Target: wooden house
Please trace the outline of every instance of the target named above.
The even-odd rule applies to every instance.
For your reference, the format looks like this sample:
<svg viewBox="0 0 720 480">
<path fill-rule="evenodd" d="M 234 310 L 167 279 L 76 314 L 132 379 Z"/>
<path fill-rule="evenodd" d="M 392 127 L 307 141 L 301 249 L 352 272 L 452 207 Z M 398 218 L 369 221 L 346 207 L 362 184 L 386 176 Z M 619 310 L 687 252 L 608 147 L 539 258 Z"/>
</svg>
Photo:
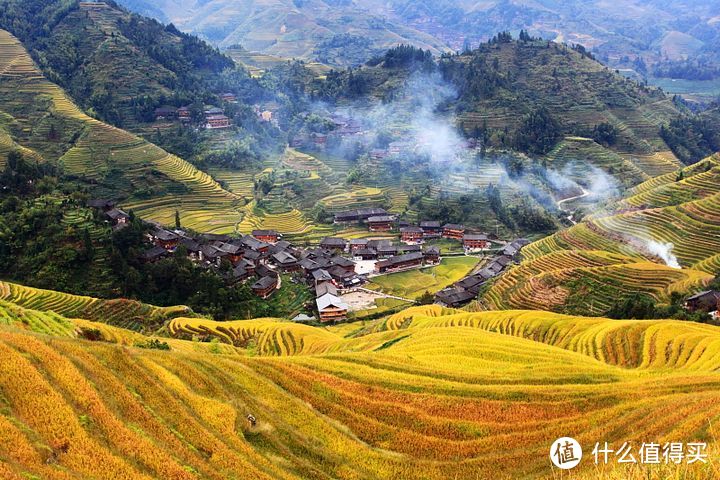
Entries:
<svg viewBox="0 0 720 480">
<path fill-rule="evenodd" d="M 339 251 L 344 252 L 347 247 L 347 242 L 345 239 L 337 237 L 326 237 L 321 241 L 320 246 L 323 249 L 334 251 Z"/>
<path fill-rule="evenodd" d="M 401 236 L 401 240 L 406 243 L 417 243 L 422 241 L 424 237 L 424 231 L 419 227 L 410 226 L 406 227 L 400 229 Z"/>
<path fill-rule="evenodd" d="M 465 226 L 458 224 L 451 224 L 447 223 L 442 228 L 442 237 L 450 239 L 453 239 L 462 241 L 465 233 Z"/>
<path fill-rule="evenodd" d="M 696 294 L 687 298 L 684 306 L 690 311 L 693 312 L 699 311 L 710 312 L 718 310 L 718 306 L 720 305 L 720 292 L 712 290 L 708 290 Z"/>
<path fill-rule="evenodd" d="M 117 225 L 128 224 L 130 217 L 127 213 L 122 210 L 115 208 L 113 208 L 105 212 L 106 217 L 107 217 L 112 225 Z"/>
<path fill-rule="evenodd" d="M 372 216 L 367 219 L 367 224 L 370 231 L 375 232 L 391 231 L 394 228 L 396 219 L 394 216 L 386 215 L 380 215 L 378 216 Z"/>
<path fill-rule="evenodd" d="M 419 252 L 412 253 L 393 257 L 383 260 L 376 263 L 375 268 L 376 273 L 387 273 L 405 270 L 422 266 L 423 262 L 423 254 Z"/>
<path fill-rule="evenodd" d="M 426 238 L 439 238 L 442 234 L 443 230 L 439 221 L 421 221 L 420 226 L 423 232 L 423 236 Z"/>
<path fill-rule="evenodd" d="M 231 126 L 230 118 L 226 116 L 221 114 L 222 115 L 211 115 L 206 117 L 206 129 L 218 129 L 227 128 Z"/>
<path fill-rule="evenodd" d="M 349 308 L 347 304 L 338 296 L 327 293 L 315 299 L 319 315 L 320 321 L 324 323 L 333 323 L 346 320 Z"/>
<path fill-rule="evenodd" d="M 467 250 L 479 250 L 488 249 L 490 246 L 490 242 L 487 236 L 483 234 L 465 234 L 463 237 L 463 247 Z"/>
<path fill-rule="evenodd" d="M 368 246 L 368 240 L 366 239 L 351 239 L 350 242 L 350 252 L 356 252 L 357 250 L 366 249 Z"/>
<path fill-rule="evenodd" d="M 285 251 L 281 251 L 272 255 L 272 260 L 282 272 L 290 272 L 299 270 L 300 268 L 297 258 Z"/>
<path fill-rule="evenodd" d="M 180 241 L 180 237 L 173 232 L 163 229 L 156 229 L 149 234 L 152 242 L 155 246 L 159 246 L 167 250 L 172 250 L 178 245 Z"/>
<path fill-rule="evenodd" d="M 436 264 L 440 263 L 440 250 L 438 247 L 432 246 L 427 248 L 423 251 L 424 263 L 427 264 Z"/>
<path fill-rule="evenodd" d="M 261 241 L 272 244 L 276 243 L 282 239 L 282 234 L 274 230 L 252 230 L 252 236 Z"/>
<path fill-rule="evenodd" d="M 169 120 L 173 119 L 177 117 L 177 108 L 169 106 L 164 106 L 155 109 L 154 114 L 156 120 Z"/>
<path fill-rule="evenodd" d="M 439 291 L 435 296 L 436 303 L 449 307 L 459 307 L 464 305 L 475 299 L 476 295 L 471 292 L 455 287 Z"/>
<path fill-rule="evenodd" d="M 263 276 L 258 279 L 251 287 L 254 294 L 261 298 L 265 299 L 271 296 L 278 286 L 279 282 L 279 278 L 276 276 Z"/>
</svg>

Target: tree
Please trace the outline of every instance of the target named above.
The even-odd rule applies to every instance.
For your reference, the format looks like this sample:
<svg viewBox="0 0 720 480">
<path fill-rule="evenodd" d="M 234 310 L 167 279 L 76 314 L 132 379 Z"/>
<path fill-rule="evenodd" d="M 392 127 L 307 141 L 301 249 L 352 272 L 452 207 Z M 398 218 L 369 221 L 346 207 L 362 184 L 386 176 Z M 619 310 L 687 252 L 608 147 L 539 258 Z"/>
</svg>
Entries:
<svg viewBox="0 0 720 480">
<path fill-rule="evenodd" d="M 517 132 L 515 138 L 515 145 L 518 150 L 536 154 L 544 154 L 550 151 L 561 137 L 562 133 L 561 127 L 559 123 L 549 112 L 546 107 L 541 107 L 526 116 L 520 128 Z"/>
<path fill-rule="evenodd" d="M 176 210 L 175 213 L 175 228 L 177 229 L 181 229 L 181 221 L 180 214 L 178 210 Z"/>
</svg>

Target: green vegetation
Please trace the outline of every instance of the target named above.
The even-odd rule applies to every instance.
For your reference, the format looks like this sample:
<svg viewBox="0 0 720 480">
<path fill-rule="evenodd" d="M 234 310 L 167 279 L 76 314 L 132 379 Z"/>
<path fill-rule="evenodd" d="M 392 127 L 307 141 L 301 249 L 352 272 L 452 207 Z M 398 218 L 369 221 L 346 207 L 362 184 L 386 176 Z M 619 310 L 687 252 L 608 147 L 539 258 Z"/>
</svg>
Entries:
<svg viewBox="0 0 720 480">
<path fill-rule="evenodd" d="M 385 293 L 409 299 L 417 299 L 427 292 L 434 293 L 464 278 L 478 263 L 478 257 L 459 256 L 457 257 L 445 257 L 440 265 L 432 267 L 373 277 L 370 282 L 379 290 Z"/>
</svg>

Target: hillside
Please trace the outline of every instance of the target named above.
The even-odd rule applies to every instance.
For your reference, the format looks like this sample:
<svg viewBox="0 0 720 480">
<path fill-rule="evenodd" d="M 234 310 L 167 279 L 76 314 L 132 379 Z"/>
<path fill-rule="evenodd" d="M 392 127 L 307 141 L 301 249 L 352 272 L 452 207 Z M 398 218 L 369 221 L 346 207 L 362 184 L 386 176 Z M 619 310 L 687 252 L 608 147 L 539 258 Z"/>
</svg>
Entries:
<svg viewBox="0 0 720 480">
<path fill-rule="evenodd" d="M 592 215 L 579 224 L 529 245 L 523 251 L 524 262 L 495 283 L 484 298 L 488 306 L 498 309 L 513 308 L 532 308 L 571 312 L 590 312 L 601 315 L 606 313 L 613 304 L 636 294 L 647 295 L 662 303 L 667 303 L 673 293 L 701 289 L 713 276 L 720 273 L 718 205 L 720 198 L 718 178 L 720 163 L 717 154 L 679 172 L 659 176 L 634 187 L 625 198 L 609 206 L 608 210 Z"/>
<path fill-rule="evenodd" d="M 234 66 L 233 61 L 196 38 L 182 33 L 170 26 L 166 27 L 153 20 L 130 13 L 111 2 L 98 7 L 84 7 L 75 2 L 56 0 L 49 2 L 3 0 L 3 11 L 0 15 L 0 27 L 13 33 L 25 46 L 48 78 L 57 83 L 85 110 L 118 127 L 133 128 L 154 119 L 154 109 L 168 103 L 184 102 L 189 104 L 201 98 L 209 100 L 220 92 L 212 90 L 222 88 L 218 84 L 221 72 Z"/>
<path fill-rule="evenodd" d="M 399 44 L 411 44 L 438 52 L 446 49 L 441 41 L 417 30 L 376 16 L 359 3 L 316 0 L 302 1 L 287 0 L 234 2 L 226 0 L 149 2 L 144 0 L 121 0 L 123 4 L 134 10 L 173 23 L 182 30 L 196 34 L 221 47 L 241 45 L 248 50 L 289 58 L 317 59 L 335 65 L 355 65 L 363 62 L 373 55 Z"/>
<path fill-rule="evenodd" d="M 239 323 L 228 330 L 245 332 L 235 346 L 171 339 L 149 344 L 146 337 L 101 326 L 89 337 L 94 325 L 1 304 L 0 309 L 0 391 L 3 395 L 0 422 L 0 470 L 4 478 L 131 478 L 354 479 L 515 477 L 554 478 L 547 459 L 548 445 L 560 435 L 571 433 L 589 453 L 599 437 L 617 445 L 625 441 L 704 441 L 716 438 L 718 380 L 711 372 L 717 369 L 718 327 L 664 321 L 614 321 L 531 312 L 466 313 L 433 306 L 408 309 L 353 335 L 348 328 L 320 329 L 266 319 Z M 644 478 L 651 470 L 618 466 L 596 467 L 584 459 L 576 478 Z M 659 467 L 657 474 L 695 479 L 717 476 L 716 463 Z M 173 328 L 214 330 L 223 324 L 177 319 Z M 250 413 L 258 420 L 255 426 L 245 419 Z M 77 332 L 93 341 L 76 339 Z"/>
<path fill-rule="evenodd" d="M 172 223 L 176 209 L 180 211 L 187 227 L 211 231 L 232 232 L 241 217 L 235 208 L 239 201 L 239 197 L 225 190 L 209 176 L 183 160 L 127 132 L 87 116 L 71 101 L 62 89 L 45 79 L 18 40 L 6 31 L 0 31 L 0 111 L 4 119 L 5 131 L 5 152 L 14 149 L 59 166 L 65 175 L 76 178 L 87 185 L 95 196 L 117 198 L 125 209 L 132 209 L 143 218 Z"/>
</svg>

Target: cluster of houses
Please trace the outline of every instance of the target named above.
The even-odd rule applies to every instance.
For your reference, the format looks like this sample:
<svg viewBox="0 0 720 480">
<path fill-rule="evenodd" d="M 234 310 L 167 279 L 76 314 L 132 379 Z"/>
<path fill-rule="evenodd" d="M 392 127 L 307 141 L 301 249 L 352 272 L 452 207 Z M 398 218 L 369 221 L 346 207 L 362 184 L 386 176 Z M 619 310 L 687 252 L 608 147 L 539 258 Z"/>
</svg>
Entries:
<svg viewBox="0 0 720 480">
<path fill-rule="evenodd" d="M 300 248 L 283 239 L 282 233 L 272 230 L 253 230 L 251 234 L 239 237 L 211 234 L 192 235 L 181 230 L 170 230 L 154 223 L 146 239 L 153 246 L 141 254 L 141 262 L 150 263 L 166 258 L 182 247 L 191 261 L 205 268 L 214 270 L 229 286 L 252 281 L 250 288 L 260 298 L 267 299 L 281 287 L 282 274 L 291 274 L 294 281 L 303 282 L 315 291 L 315 304 L 320 322 L 336 322 L 347 318 L 348 306 L 342 299 L 341 295 L 362 286 L 370 275 L 378 275 L 397 272 L 440 264 L 441 254 L 439 247 L 421 245 L 425 239 L 442 237 L 462 240 L 480 248 L 489 246 L 486 236 L 467 234 L 461 225 L 447 224 L 441 226 L 440 222 L 428 221 L 417 227 L 403 227 L 401 234 L 402 243 L 397 244 L 387 239 L 346 239 L 338 237 L 325 237 L 318 246 L 311 248 Z M 482 284 L 498 275 L 513 262 L 526 241 L 517 240 L 509 245 L 481 271 L 462 280 L 451 287 L 437 294 L 436 301 L 449 306 L 458 306 L 475 298 Z M 99 210 L 115 230 L 128 225 L 130 216 L 117 208 L 115 202 L 107 200 L 91 200 L 88 205 Z M 362 221 L 387 213 L 381 209 L 362 209 L 337 215 L 347 221 Z M 368 262 L 360 274 L 357 267 L 361 262 Z"/>
<path fill-rule="evenodd" d="M 464 225 L 448 223 L 444 224 L 438 221 L 423 221 L 416 225 L 411 225 L 406 222 L 399 221 L 397 217 L 380 208 L 366 208 L 336 213 L 333 220 L 337 224 L 366 224 L 370 232 L 391 232 L 399 229 L 401 241 L 408 244 L 420 244 L 430 239 L 442 238 L 456 240 L 462 242 L 464 249 L 469 252 L 485 250 L 491 248 L 491 239 L 485 234 L 468 231 Z"/>
<path fill-rule="evenodd" d="M 192 114 L 189 106 L 184 106 L 177 108 L 170 106 L 163 106 L 155 109 L 154 113 L 156 121 L 167 120 L 173 121 L 178 120 L 184 123 L 188 123 L 192 121 Z M 210 106 L 204 110 L 205 126 L 206 129 L 220 129 L 232 127 L 232 122 L 230 118 L 225 115 L 224 109 Z M 221 95 L 223 101 L 229 103 L 237 103 L 236 95 L 229 93 Z"/>
<path fill-rule="evenodd" d="M 435 296 L 436 303 L 450 307 L 459 307 L 464 305 L 477 298 L 483 285 L 500 274 L 511 265 L 519 260 L 520 252 L 523 247 L 530 242 L 525 239 L 517 239 L 505 246 L 502 252 L 490 260 L 485 267 L 476 273 L 470 275 L 457 282 L 450 287 L 440 291 Z"/>
</svg>

